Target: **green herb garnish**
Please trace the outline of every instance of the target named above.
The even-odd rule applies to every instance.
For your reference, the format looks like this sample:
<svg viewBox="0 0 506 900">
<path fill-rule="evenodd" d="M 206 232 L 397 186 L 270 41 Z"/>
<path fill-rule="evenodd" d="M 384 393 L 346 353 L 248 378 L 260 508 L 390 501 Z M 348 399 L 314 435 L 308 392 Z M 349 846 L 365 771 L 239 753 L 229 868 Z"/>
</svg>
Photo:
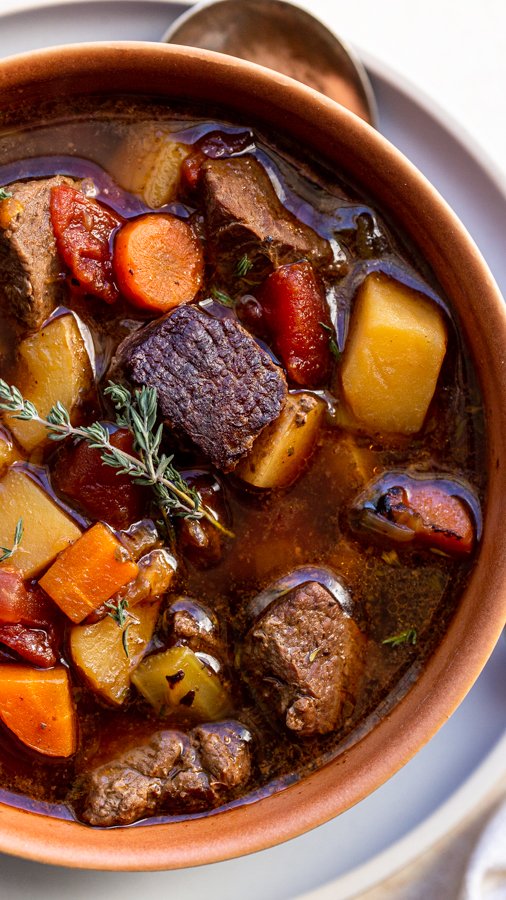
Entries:
<svg viewBox="0 0 506 900">
<path fill-rule="evenodd" d="M 139 619 L 128 610 L 128 602 L 125 597 L 116 601 L 108 601 L 104 604 L 108 609 L 108 614 L 122 630 L 122 644 L 126 657 L 130 658 L 127 641 L 128 631 L 132 624 L 139 623 Z"/>
<path fill-rule="evenodd" d="M 241 278 L 246 276 L 253 267 L 253 262 L 249 258 L 247 254 L 244 254 L 238 261 L 236 267 L 236 275 Z"/>
<path fill-rule="evenodd" d="M 332 355 L 339 361 L 341 357 L 341 352 L 336 341 L 333 329 L 328 325 L 320 321 L 319 323 L 322 328 L 329 333 L 328 341 L 329 349 Z"/>
<path fill-rule="evenodd" d="M 235 304 L 234 300 L 230 296 L 229 294 L 216 287 L 212 287 L 210 292 L 212 298 L 226 307 L 233 308 Z"/>
<path fill-rule="evenodd" d="M 134 456 L 111 445 L 109 433 L 102 423 L 96 422 L 88 426 L 73 427 L 67 409 L 60 401 L 55 404 L 45 418 L 40 417 L 34 404 L 24 398 L 18 388 L 0 379 L 0 409 L 14 413 L 17 419 L 39 422 L 47 429 L 49 438 L 56 441 L 71 437 L 84 440 L 91 448 L 100 450 L 102 463 L 118 470 L 118 474 L 128 475 L 134 483 L 151 487 L 157 504 L 165 520 L 173 516 L 194 519 L 204 518 L 220 531 L 230 537 L 235 535 L 220 524 L 211 511 L 202 504 L 199 493 L 187 484 L 173 463 L 173 456 L 160 453 L 163 425 L 156 426 L 158 409 L 156 389 L 145 387 L 132 393 L 121 385 L 110 382 L 104 393 L 110 396 L 116 410 L 116 422 L 118 426 L 128 428 L 134 436 L 134 449 L 140 455 Z"/>
<path fill-rule="evenodd" d="M 381 644 L 395 647 L 404 644 L 408 644 L 415 645 L 417 642 L 417 631 L 413 627 L 395 635 L 390 636 L 383 640 Z"/>
<path fill-rule="evenodd" d="M 0 187 L 0 201 L 2 201 L 8 199 L 12 197 L 12 194 L 4 189 L 5 188 Z"/>
<path fill-rule="evenodd" d="M 12 557 L 19 547 L 23 536 L 23 519 L 19 518 L 15 527 L 13 546 L 10 548 L 0 547 L 0 563 Z"/>
</svg>

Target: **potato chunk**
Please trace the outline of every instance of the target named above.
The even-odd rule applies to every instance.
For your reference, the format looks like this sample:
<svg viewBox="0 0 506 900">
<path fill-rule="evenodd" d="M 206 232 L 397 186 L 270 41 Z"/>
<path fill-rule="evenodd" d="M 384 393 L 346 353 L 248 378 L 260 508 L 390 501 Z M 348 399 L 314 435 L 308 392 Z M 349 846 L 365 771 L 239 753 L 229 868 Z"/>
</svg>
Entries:
<svg viewBox="0 0 506 900">
<path fill-rule="evenodd" d="M 282 411 L 278 419 L 262 431 L 246 458 L 237 467 L 236 472 L 243 480 L 259 488 L 280 488 L 291 484 L 300 474 L 304 465 L 314 448 L 325 409 L 325 404 L 312 394 L 301 392 L 289 395 Z"/>
<path fill-rule="evenodd" d="M 23 534 L 20 547 L 7 561 L 8 566 L 14 566 L 26 578 L 33 577 L 53 561 L 57 554 L 80 537 L 81 531 L 77 525 L 53 500 L 38 484 L 21 469 L 13 466 L 0 482 L 0 506 L 2 513 L 0 519 L 0 546 L 11 547 L 17 521 L 23 518 Z"/>
<path fill-rule="evenodd" d="M 151 655 L 139 665 L 132 677 L 132 683 L 159 714 L 166 714 L 172 711 L 184 710 L 206 721 L 216 721 L 228 715 L 232 709 L 230 699 L 217 674 L 211 671 L 188 646 L 174 646 L 163 652 Z"/>
<path fill-rule="evenodd" d="M 14 444 L 8 431 L 0 427 L 0 475 L 4 473 L 14 462 L 23 460 L 23 458 L 21 454 Z"/>
<path fill-rule="evenodd" d="M 90 625 L 75 625 L 70 632 L 70 648 L 73 661 L 84 677 L 93 691 L 112 704 L 121 705 L 127 698 L 130 686 L 130 676 L 143 657 L 153 634 L 161 600 L 136 606 L 131 618 L 127 619 L 123 628 L 108 615 L 98 622 Z"/>
<path fill-rule="evenodd" d="M 44 418 L 56 401 L 61 401 L 72 415 L 82 396 L 90 389 L 93 378 L 92 368 L 86 346 L 74 316 L 66 314 L 52 320 L 38 332 L 24 339 L 19 345 L 17 366 L 12 379 L 25 398 L 34 403 L 39 414 Z M 17 419 L 7 413 L 6 420 L 18 443 L 29 453 L 47 440 L 47 429 L 41 424 Z"/>
<path fill-rule="evenodd" d="M 362 285 L 353 311 L 350 334 L 344 352 L 341 374 L 344 396 L 358 422 L 369 431 L 411 434 L 420 430 L 435 390 L 447 343 L 447 331 L 442 312 L 437 305 L 410 288 L 381 274 L 375 273 L 367 277 Z"/>
<path fill-rule="evenodd" d="M 140 195 L 149 207 L 155 209 L 176 199 L 179 182 L 181 165 L 192 149 L 191 145 L 183 144 L 174 140 L 171 133 L 152 125 L 136 125 L 118 151 L 113 167 L 116 180 L 129 192 Z"/>
</svg>

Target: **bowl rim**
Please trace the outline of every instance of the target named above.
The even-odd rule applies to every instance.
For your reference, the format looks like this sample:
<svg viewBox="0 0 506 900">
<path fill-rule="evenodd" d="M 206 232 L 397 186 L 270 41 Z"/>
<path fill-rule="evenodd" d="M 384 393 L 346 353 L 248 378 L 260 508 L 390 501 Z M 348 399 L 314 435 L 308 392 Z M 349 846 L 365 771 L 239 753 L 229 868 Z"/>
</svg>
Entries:
<svg viewBox="0 0 506 900">
<path fill-rule="evenodd" d="M 487 421 L 489 483 L 484 520 L 484 540 L 471 577 L 445 637 L 424 667 L 423 676 L 369 733 L 321 769 L 275 794 L 207 816 L 177 822 L 95 830 L 74 821 L 52 818 L 0 803 L 0 850 L 29 859 L 73 867 L 118 870 L 169 869 L 211 863 L 271 847 L 319 825 L 363 799 L 391 776 L 430 739 L 466 695 L 491 653 L 506 619 L 506 556 L 499 541 L 493 539 L 502 525 L 500 500 L 506 486 L 506 306 L 474 242 L 444 200 L 417 169 L 383 137 L 351 113 L 311 89 L 273 71 L 217 53 L 172 45 L 141 42 L 97 42 L 57 47 L 20 54 L 0 61 L 0 104 L 15 95 L 21 103 L 42 85 L 82 93 L 102 93 L 104 70 L 108 75 L 108 91 L 115 91 L 142 70 L 143 85 L 130 93 L 172 96 L 176 90 L 187 100 L 199 89 L 199 99 L 216 104 L 216 90 L 221 90 L 219 105 L 237 116 L 248 100 L 248 120 L 270 132 L 286 129 L 292 141 L 303 140 L 310 151 L 328 162 L 343 159 L 344 174 L 365 187 L 383 211 L 387 210 L 404 227 L 434 270 L 446 293 L 455 300 L 467 344 L 480 376 Z"/>
</svg>

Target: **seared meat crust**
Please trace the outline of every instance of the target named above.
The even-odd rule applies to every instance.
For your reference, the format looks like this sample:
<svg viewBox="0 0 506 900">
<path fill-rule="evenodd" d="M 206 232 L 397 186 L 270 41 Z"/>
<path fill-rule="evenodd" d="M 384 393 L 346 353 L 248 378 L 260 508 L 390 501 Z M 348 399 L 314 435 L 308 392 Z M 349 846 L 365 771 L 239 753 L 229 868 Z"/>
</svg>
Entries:
<svg viewBox="0 0 506 900">
<path fill-rule="evenodd" d="M 119 348 L 119 361 L 128 378 L 137 387 L 146 385 L 157 388 L 160 410 L 175 433 L 188 437 L 217 466 L 225 472 L 232 470 L 265 426 L 276 419 L 281 412 L 287 393 L 286 381 L 281 370 L 235 320 L 214 318 L 195 306 L 180 306 L 172 314 L 137 333 Z"/>
</svg>

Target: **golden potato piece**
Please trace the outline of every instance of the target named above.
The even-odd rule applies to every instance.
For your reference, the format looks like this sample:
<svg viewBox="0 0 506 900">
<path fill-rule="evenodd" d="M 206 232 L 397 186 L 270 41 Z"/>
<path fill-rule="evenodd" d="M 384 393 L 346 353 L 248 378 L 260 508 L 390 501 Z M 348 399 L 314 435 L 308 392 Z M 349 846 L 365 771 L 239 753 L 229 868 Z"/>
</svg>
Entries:
<svg viewBox="0 0 506 900">
<path fill-rule="evenodd" d="M 67 313 L 52 320 L 38 332 L 24 339 L 19 345 L 17 366 L 12 379 L 23 395 L 35 405 L 40 416 L 45 417 L 55 403 L 60 400 L 72 415 L 82 396 L 90 389 L 93 378 L 92 368 L 86 346 L 74 316 Z M 39 423 L 19 420 L 7 413 L 5 418 L 18 443 L 29 453 L 47 440 L 47 429 Z"/>
<path fill-rule="evenodd" d="M 130 686 L 130 676 L 143 657 L 153 634 L 157 619 L 160 600 L 149 604 L 136 606 L 131 618 L 127 618 L 123 628 L 109 615 L 94 624 L 73 626 L 70 635 L 70 648 L 73 661 L 94 691 L 107 701 L 120 706 L 127 698 Z M 124 639 L 128 656 L 125 651 Z"/>
<path fill-rule="evenodd" d="M 352 316 L 351 329 L 344 352 L 341 373 L 344 397 L 358 421 L 370 432 L 390 432 L 410 434 L 420 430 L 435 390 L 447 343 L 447 331 L 442 312 L 437 305 L 405 285 L 381 274 L 375 273 L 367 277 L 361 287 Z"/>
<path fill-rule="evenodd" d="M 13 566 L 20 571 L 25 578 L 33 577 L 53 561 L 57 554 L 81 536 L 81 531 L 77 525 L 32 478 L 17 467 L 12 467 L 0 482 L 0 545 L 8 548 L 12 547 L 15 529 L 19 518 L 23 519 L 23 535 L 19 549 L 6 561 L 6 565 Z"/>
<path fill-rule="evenodd" d="M 0 475 L 3 475 L 10 465 L 17 461 L 21 461 L 23 458 L 20 452 L 14 443 L 8 431 L 0 427 Z"/>
<path fill-rule="evenodd" d="M 287 486 L 297 478 L 315 446 L 326 405 L 320 399 L 309 393 L 300 392 L 290 394 L 278 419 L 262 431 L 246 458 L 237 467 L 236 474 L 248 483 L 260 488 L 278 488 Z"/>
<path fill-rule="evenodd" d="M 155 209 L 176 199 L 182 161 L 192 152 L 192 146 L 175 141 L 171 133 L 153 125 L 135 125 L 119 149 L 112 168 L 116 179 L 125 189 L 142 197 L 148 206 Z"/>
</svg>

